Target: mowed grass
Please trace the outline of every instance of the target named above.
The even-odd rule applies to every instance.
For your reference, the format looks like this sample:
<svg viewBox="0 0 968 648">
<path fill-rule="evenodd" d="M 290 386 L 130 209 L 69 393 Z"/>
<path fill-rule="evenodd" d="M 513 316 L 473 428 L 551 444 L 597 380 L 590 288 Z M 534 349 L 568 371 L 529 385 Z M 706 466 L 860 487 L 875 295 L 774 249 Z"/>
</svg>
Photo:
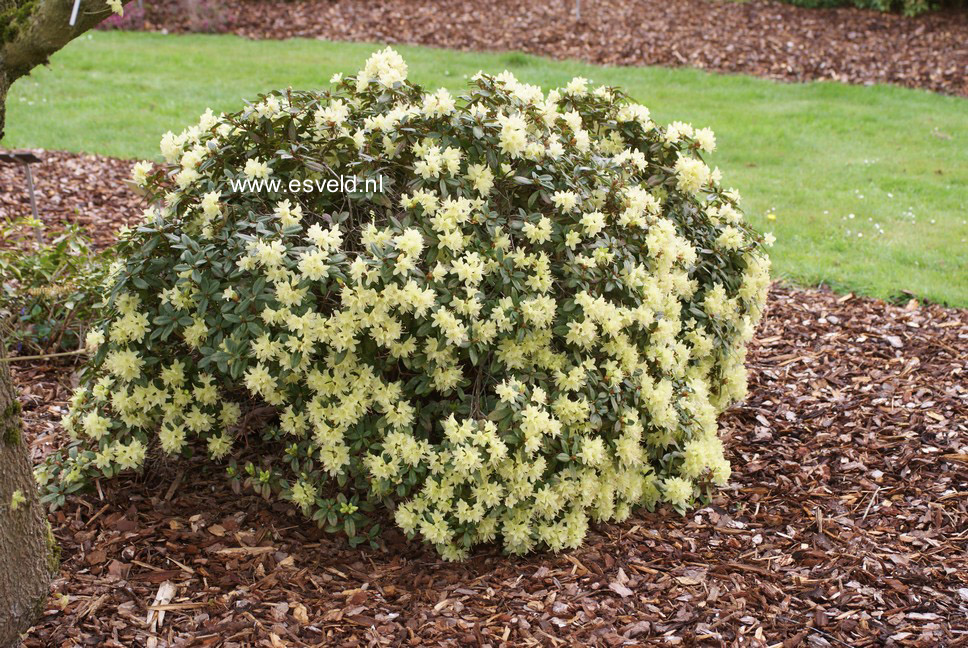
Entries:
<svg viewBox="0 0 968 648">
<path fill-rule="evenodd" d="M 442 85 L 458 93 L 475 72 L 511 70 L 522 80 L 553 88 L 580 74 L 596 82 L 621 86 L 651 109 L 658 123 L 680 120 L 715 129 L 720 149 L 709 160 L 724 170 L 724 182 L 741 190 L 749 219 L 778 238 L 773 252 L 775 275 L 804 284 L 827 283 L 836 289 L 898 300 L 907 291 L 919 297 L 964 308 L 968 302 L 968 100 L 889 86 L 856 87 L 832 83 L 782 84 L 750 77 L 716 75 L 685 69 L 599 67 L 575 62 L 557 62 L 515 53 L 465 53 L 414 47 L 399 47 L 411 67 L 411 79 L 431 89 Z M 157 34 L 98 32 L 83 37 L 52 57 L 51 65 L 14 84 L 9 97 L 6 147 L 41 147 L 136 158 L 156 158 L 158 138 L 167 130 L 180 131 L 206 109 L 232 111 L 260 92 L 279 87 L 310 88 L 325 86 L 334 72 L 355 73 L 375 46 L 307 40 L 250 41 L 232 36 L 169 36 Z"/>
</svg>

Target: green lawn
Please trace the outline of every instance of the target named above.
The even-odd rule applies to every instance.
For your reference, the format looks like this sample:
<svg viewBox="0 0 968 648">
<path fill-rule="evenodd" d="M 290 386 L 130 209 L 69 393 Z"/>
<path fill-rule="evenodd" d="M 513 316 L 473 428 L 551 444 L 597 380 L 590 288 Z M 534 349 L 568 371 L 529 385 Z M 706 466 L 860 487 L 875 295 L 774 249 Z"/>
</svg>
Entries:
<svg viewBox="0 0 968 648">
<path fill-rule="evenodd" d="M 574 62 L 555 62 L 516 53 L 499 54 L 464 53 L 401 46 L 415 82 L 459 91 L 476 71 L 510 69 L 523 80 L 554 88 L 576 75 L 623 87 L 649 107 L 660 124 L 676 119 L 714 128 L 720 146 L 712 161 L 724 170 L 725 182 L 740 189 L 752 222 L 778 236 L 774 256 L 775 275 L 807 284 L 825 282 L 838 289 L 891 298 L 906 290 L 928 299 L 964 307 L 968 302 L 968 100 L 887 86 L 859 87 L 830 83 L 784 84 L 743 76 L 725 76 L 684 69 L 598 67 Z M 40 147 L 132 157 L 153 157 L 162 132 L 181 129 L 207 108 L 230 111 L 260 91 L 286 86 L 309 88 L 325 85 L 334 72 L 353 73 L 375 46 L 303 40 L 253 42 L 230 36 L 167 36 L 155 34 L 98 32 L 83 37 L 52 57 L 52 66 L 14 84 L 9 97 L 7 147 Z M 775 209 L 775 222 L 764 217 Z"/>
</svg>

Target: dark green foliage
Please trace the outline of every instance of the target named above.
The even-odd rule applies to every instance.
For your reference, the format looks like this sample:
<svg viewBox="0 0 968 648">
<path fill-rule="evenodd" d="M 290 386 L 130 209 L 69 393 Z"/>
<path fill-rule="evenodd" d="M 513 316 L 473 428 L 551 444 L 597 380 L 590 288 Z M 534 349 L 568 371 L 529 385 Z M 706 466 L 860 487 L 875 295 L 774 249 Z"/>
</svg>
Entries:
<svg viewBox="0 0 968 648">
<path fill-rule="evenodd" d="M 964 0 L 942 0 L 938 1 L 932 0 L 785 0 L 791 4 L 803 7 L 812 8 L 856 7 L 863 9 L 870 9 L 885 12 L 894 12 L 901 13 L 907 16 L 915 16 L 930 11 L 944 8 L 965 9 L 968 5 Z"/>
</svg>

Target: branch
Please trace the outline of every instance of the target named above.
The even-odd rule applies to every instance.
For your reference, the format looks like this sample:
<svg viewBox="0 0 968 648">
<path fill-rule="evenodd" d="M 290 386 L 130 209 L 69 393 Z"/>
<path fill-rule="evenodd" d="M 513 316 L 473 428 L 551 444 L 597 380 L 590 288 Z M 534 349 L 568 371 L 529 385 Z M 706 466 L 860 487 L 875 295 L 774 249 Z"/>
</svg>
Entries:
<svg viewBox="0 0 968 648">
<path fill-rule="evenodd" d="M 109 16 L 112 12 L 105 0 L 82 0 L 75 25 L 69 25 L 74 0 L 35 0 L 30 14 L 23 23 L 19 22 L 11 41 L 0 42 L 0 67 L 6 74 L 8 84 L 25 75 L 34 67 L 47 63 L 49 56 Z M 29 0 L 0 0 L 0 9 L 11 11 L 19 5 L 25 7 Z"/>
<path fill-rule="evenodd" d="M 89 352 L 85 349 L 77 349 L 79 350 L 38 355 L 20 356 L 14 356 L 0 357 L 0 363 L 27 361 L 41 360 L 53 358 L 80 355 L 87 353 Z"/>
</svg>

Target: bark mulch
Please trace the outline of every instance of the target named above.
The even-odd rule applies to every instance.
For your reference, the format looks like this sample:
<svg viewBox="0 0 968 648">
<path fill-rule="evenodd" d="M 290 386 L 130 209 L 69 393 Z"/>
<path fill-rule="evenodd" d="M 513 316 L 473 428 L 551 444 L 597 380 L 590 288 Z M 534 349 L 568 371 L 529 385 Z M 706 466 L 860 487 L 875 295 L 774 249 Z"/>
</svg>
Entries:
<svg viewBox="0 0 968 648">
<path fill-rule="evenodd" d="M 440 562 L 433 553 L 388 530 L 383 550 L 351 549 L 343 538 L 324 536 L 287 506 L 231 492 L 220 470 L 195 463 L 157 463 L 144 475 L 98 484 L 96 492 L 76 497 L 50 517 L 64 561 L 43 619 L 29 634 L 26 646 L 140 646 L 491 645 L 696 645 L 852 647 L 875 646 L 968 646 L 968 312 L 911 302 L 905 308 L 874 300 L 775 285 L 768 314 L 750 351 L 751 388 L 748 400 L 725 415 L 722 428 L 734 469 L 731 485 L 708 506 L 683 517 L 667 510 L 640 512 L 621 525 L 596 525 L 579 551 L 509 560 L 488 549 L 459 564 Z M 56 422 L 65 409 L 73 371 L 69 365 L 17 364 L 15 370 L 35 462 L 63 438 Z"/>
<path fill-rule="evenodd" d="M 81 225 L 87 234 L 99 248 L 113 243 L 117 230 L 124 224 L 139 221 L 143 207 L 141 198 L 129 188 L 126 182 L 130 177 L 132 162 L 108 157 L 41 150 L 33 150 L 43 162 L 31 165 L 39 217 L 51 232 L 59 232 L 67 222 Z M 0 221 L 9 223 L 32 215 L 26 178 L 21 164 L 0 164 Z"/>
<path fill-rule="evenodd" d="M 968 96 L 968 12 L 941 12 L 913 18 L 856 9 L 805 9 L 772 0 L 740 2 L 701 0 L 599 0 L 582 2 L 580 21 L 574 17 L 574 0 L 364 0 L 224 0 L 217 21 L 220 29 L 253 38 L 305 37 L 338 40 L 416 44 L 467 50 L 519 50 L 561 59 L 579 59 L 603 64 L 689 66 L 725 72 L 738 72 L 790 81 L 824 79 L 863 84 L 882 82 Z M 179 3 L 148 3 L 147 28 L 187 31 L 199 20 Z"/>
</svg>

